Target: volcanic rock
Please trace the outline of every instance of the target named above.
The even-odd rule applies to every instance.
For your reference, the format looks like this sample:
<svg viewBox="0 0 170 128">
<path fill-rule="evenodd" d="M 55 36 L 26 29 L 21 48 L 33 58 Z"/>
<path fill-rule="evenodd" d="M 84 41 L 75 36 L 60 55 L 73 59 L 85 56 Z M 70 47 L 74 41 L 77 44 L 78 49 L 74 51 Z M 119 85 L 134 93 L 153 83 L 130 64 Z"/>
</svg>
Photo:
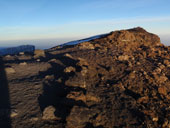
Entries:
<svg viewBox="0 0 170 128">
<path fill-rule="evenodd" d="M 41 57 L 45 57 L 45 53 L 44 50 L 35 50 L 34 53 L 34 59 L 37 59 Z"/>
<path fill-rule="evenodd" d="M 168 128 L 170 125 L 170 56 L 170 47 L 165 46 L 160 42 L 160 38 L 156 35 L 148 32 L 142 28 L 138 27 L 138 28 L 129 29 L 127 30 L 115 31 L 97 38 L 76 44 L 76 43 L 67 44 L 55 47 L 44 51 L 39 51 L 35 52 L 35 56 L 29 58 L 37 58 L 35 59 L 30 59 L 26 58 L 26 60 L 19 59 L 20 56 L 10 57 L 4 57 L 5 67 L 16 69 L 16 73 L 9 74 L 10 71 L 6 70 L 8 81 L 10 93 L 12 107 L 16 107 L 18 110 L 22 110 L 11 123 L 16 127 L 34 127 L 79 128 Z M 20 66 L 17 64 L 27 62 L 27 66 Z M 36 116 L 36 121 L 30 122 L 30 118 L 32 118 Z M 37 62 L 36 59 L 41 59 L 41 61 Z M 19 93 L 19 97 L 15 95 Z"/>
<path fill-rule="evenodd" d="M 52 106 L 50 106 L 44 109 L 46 110 L 43 111 L 43 115 L 42 119 L 47 120 L 57 120 L 57 119 L 54 113 L 55 112 L 55 108 Z"/>
<path fill-rule="evenodd" d="M 28 63 L 24 62 L 19 64 L 22 66 L 28 65 L 26 64 Z"/>
<path fill-rule="evenodd" d="M 84 42 L 80 44 L 77 46 L 81 49 L 95 49 L 93 45 L 94 44 L 92 44 L 89 42 Z"/>
<path fill-rule="evenodd" d="M 132 128 L 139 127 L 137 128 L 149 127 L 147 126 L 154 128 L 161 127 L 167 123 L 163 121 L 168 119 L 168 115 L 163 112 L 164 110 L 169 108 L 170 103 L 168 99 L 170 80 L 169 81 L 170 71 L 167 65 L 169 65 L 170 52 L 168 48 L 160 43 L 160 38 L 156 35 L 149 33 L 141 28 L 136 28 L 132 29 L 112 32 L 104 37 L 75 45 L 71 47 L 67 47 L 62 51 L 63 53 L 70 52 L 63 56 L 64 62 L 61 57 L 57 59 L 62 62 L 63 66 L 63 74 L 61 69 L 59 74 L 55 76 L 63 80 L 57 84 L 62 84 L 61 86 L 65 91 L 64 97 L 56 96 L 61 100 L 60 105 L 64 107 L 62 111 L 69 110 L 69 113 L 62 113 L 66 115 L 63 119 L 66 120 L 66 125 L 68 128 L 77 127 L 83 128 L 90 127 L 99 127 L 106 128 L 119 127 Z M 48 51 L 52 54 L 54 53 L 54 47 L 52 52 Z M 55 107 L 59 111 L 61 107 Z M 69 61 L 65 61 L 67 57 Z M 68 105 L 72 108 L 67 108 Z M 68 74 L 68 73 L 73 72 L 75 73 Z M 161 98 L 166 97 L 165 100 Z M 67 62 L 71 61 L 71 63 Z"/>
<path fill-rule="evenodd" d="M 5 70 L 7 74 L 11 74 L 15 73 L 15 69 L 11 67 L 7 67 L 9 68 L 5 68 Z"/>
<path fill-rule="evenodd" d="M 66 73 L 75 72 L 75 68 L 71 66 L 64 69 L 65 74 Z"/>
</svg>

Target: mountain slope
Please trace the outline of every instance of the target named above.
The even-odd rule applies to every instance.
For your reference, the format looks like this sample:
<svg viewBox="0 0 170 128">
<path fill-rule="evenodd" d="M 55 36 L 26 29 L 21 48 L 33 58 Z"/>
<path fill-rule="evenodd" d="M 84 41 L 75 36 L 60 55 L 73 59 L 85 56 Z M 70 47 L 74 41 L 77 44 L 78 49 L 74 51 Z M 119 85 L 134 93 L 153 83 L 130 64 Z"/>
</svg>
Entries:
<svg viewBox="0 0 170 128">
<path fill-rule="evenodd" d="M 61 47 L 70 45 L 74 45 L 85 42 L 94 40 L 100 38 L 104 37 L 105 36 L 109 34 L 100 34 L 102 35 L 98 35 L 87 38 L 79 40 L 68 42 L 60 45 Z"/>
<path fill-rule="evenodd" d="M 12 123 L 11 122 L 12 127 L 41 127 L 46 128 L 51 127 L 64 128 L 121 128 L 157 128 L 161 127 L 165 128 L 170 127 L 170 108 L 169 110 L 170 103 L 169 99 L 170 87 L 170 48 L 161 44 L 158 36 L 147 32 L 147 31 L 141 28 L 133 28 L 135 29 L 124 30 L 112 32 L 100 38 L 95 39 L 79 43 L 79 44 L 60 47 L 55 47 L 46 51 L 44 57 L 35 58 L 30 55 L 24 55 L 16 57 L 7 57 L 3 58 L 6 68 L 12 67 L 16 72 L 7 75 L 8 84 L 11 97 L 11 106 L 18 111 L 18 115 L 14 117 L 11 117 Z M 12 98 L 13 97 L 17 97 L 18 94 L 21 98 Z M 23 62 L 28 64 L 24 67 Z"/>
</svg>

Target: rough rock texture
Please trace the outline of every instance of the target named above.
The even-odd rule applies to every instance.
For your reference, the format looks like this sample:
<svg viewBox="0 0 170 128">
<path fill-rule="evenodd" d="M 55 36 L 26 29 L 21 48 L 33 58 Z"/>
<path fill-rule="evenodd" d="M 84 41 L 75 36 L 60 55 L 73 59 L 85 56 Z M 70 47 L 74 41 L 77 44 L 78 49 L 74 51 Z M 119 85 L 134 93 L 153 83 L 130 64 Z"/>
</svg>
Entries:
<svg viewBox="0 0 170 128">
<path fill-rule="evenodd" d="M 6 74 L 10 74 L 15 73 L 15 70 L 13 68 L 9 67 L 5 69 Z"/>
<path fill-rule="evenodd" d="M 13 67 L 17 73 L 7 75 L 10 90 L 12 94 L 11 105 L 18 110 L 11 123 L 13 127 L 25 127 L 61 128 L 65 127 L 66 128 L 166 128 L 170 127 L 170 47 L 167 47 L 160 43 L 160 40 L 158 36 L 150 33 L 141 28 L 136 28 L 132 29 L 112 32 L 111 33 L 100 38 L 79 44 L 70 46 L 56 47 L 45 51 L 40 63 L 33 56 L 24 60 L 21 56 L 17 56 L 5 57 L 4 60 L 7 60 L 5 67 Z M 12 98 L 17 95 L 15 93 L 19 94 L 19 106 L 17 103 L 16 98 Z M 23 62 L 27 62 L 26 67 L 19 64 Z M 11 63 L 11 59 L 14 62 L 18 61 L 18 64 Z M 19 82 L 18 78 L 22 78 Z M 22 68 L 24 72 L 21 71 Z"/>
<path fill-rule="evenodd" d="M 41 57 L 45 57 L 45 53 L 44 50 L 35 50 L 34 53 L 34 58 L 37 59 Z"/>
<path fill-rule="evenodd" d="M 46 88 L 50 88 L 48 93 L 53 92 L 56 99 L 50 103 L 54 105 L 58 111 L 57 115 L 61 118 L 61 122 L 68 128 L 85 128 L 89 127 L 112 128 L 147 128 L 170 127 L 169 123 L 170 115 L 170 103 L 169 99 L 170 87 L 170 69 L 169 65 L 170 59 L 170 49 L 162 45 L 158 36 L 147 32 L 141 28 L 134 28 L 136 29 L 125 30 L 112 32 L 108 35 L 102 38 L 93 40 L 89 42 L 85 42 L 74 46 L 60 49 L 56 49 L 49 52 L 49 56 L 53 56 L 57 62 L 51 63 L 52 67 L 51 73 L 54 75 L 54 78 L 45 84 Z M 40 99 L 46 98 L 44 94 Z M 67 56 L 61 55 L 67 53 Z M 46 90 L 43 92 L 47 94 Z"/>
<path fill-rule="evenodd" d="M 43 112 L 43 116 L 42 119 L 45 120 L 57 120 L 57 119 L 54 113 L 55 112 L 55 108 L 52 106 L 48 106 L 48 108 L 47 106 Z"/>
</svg>

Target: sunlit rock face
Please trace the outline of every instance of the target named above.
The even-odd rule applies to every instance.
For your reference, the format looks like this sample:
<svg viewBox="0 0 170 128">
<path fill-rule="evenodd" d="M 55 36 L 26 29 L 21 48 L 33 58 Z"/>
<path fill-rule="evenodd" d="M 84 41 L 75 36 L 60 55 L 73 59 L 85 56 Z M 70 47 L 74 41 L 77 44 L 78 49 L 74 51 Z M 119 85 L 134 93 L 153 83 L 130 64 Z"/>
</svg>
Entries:
<svg viewBox="0 0 170 128">
<path fill-rule="evenodd" d="M 9 55 L 16 54 L 17 54 L 21 52 L 34 52 L 35 48 L 35 46 L 31 45 L 21 45 L 23 46 L 13 47 L 0 49 L 0 55 L 6 55 L 11 54 Z"/>
</svg>

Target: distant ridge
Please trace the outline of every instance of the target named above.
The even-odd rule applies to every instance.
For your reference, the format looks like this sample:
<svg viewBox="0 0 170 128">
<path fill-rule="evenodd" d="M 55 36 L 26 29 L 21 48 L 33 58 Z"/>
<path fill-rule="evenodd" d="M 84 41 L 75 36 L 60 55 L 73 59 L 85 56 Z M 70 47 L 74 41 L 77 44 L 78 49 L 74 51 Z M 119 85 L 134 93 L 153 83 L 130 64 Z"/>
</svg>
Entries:
<svg viewBox="0 0 170 128">
<path fill-rule="evenodd" d="M 20 52 L 33 52 L 35 50 L 35 46 L 33 45 L 23 45 L 16 47 L 2 48 L 1 46 L 0 51 L 0 55 L 7 55 L 10 54 L 8 55 L 17 54 Z"/>
</svg>

